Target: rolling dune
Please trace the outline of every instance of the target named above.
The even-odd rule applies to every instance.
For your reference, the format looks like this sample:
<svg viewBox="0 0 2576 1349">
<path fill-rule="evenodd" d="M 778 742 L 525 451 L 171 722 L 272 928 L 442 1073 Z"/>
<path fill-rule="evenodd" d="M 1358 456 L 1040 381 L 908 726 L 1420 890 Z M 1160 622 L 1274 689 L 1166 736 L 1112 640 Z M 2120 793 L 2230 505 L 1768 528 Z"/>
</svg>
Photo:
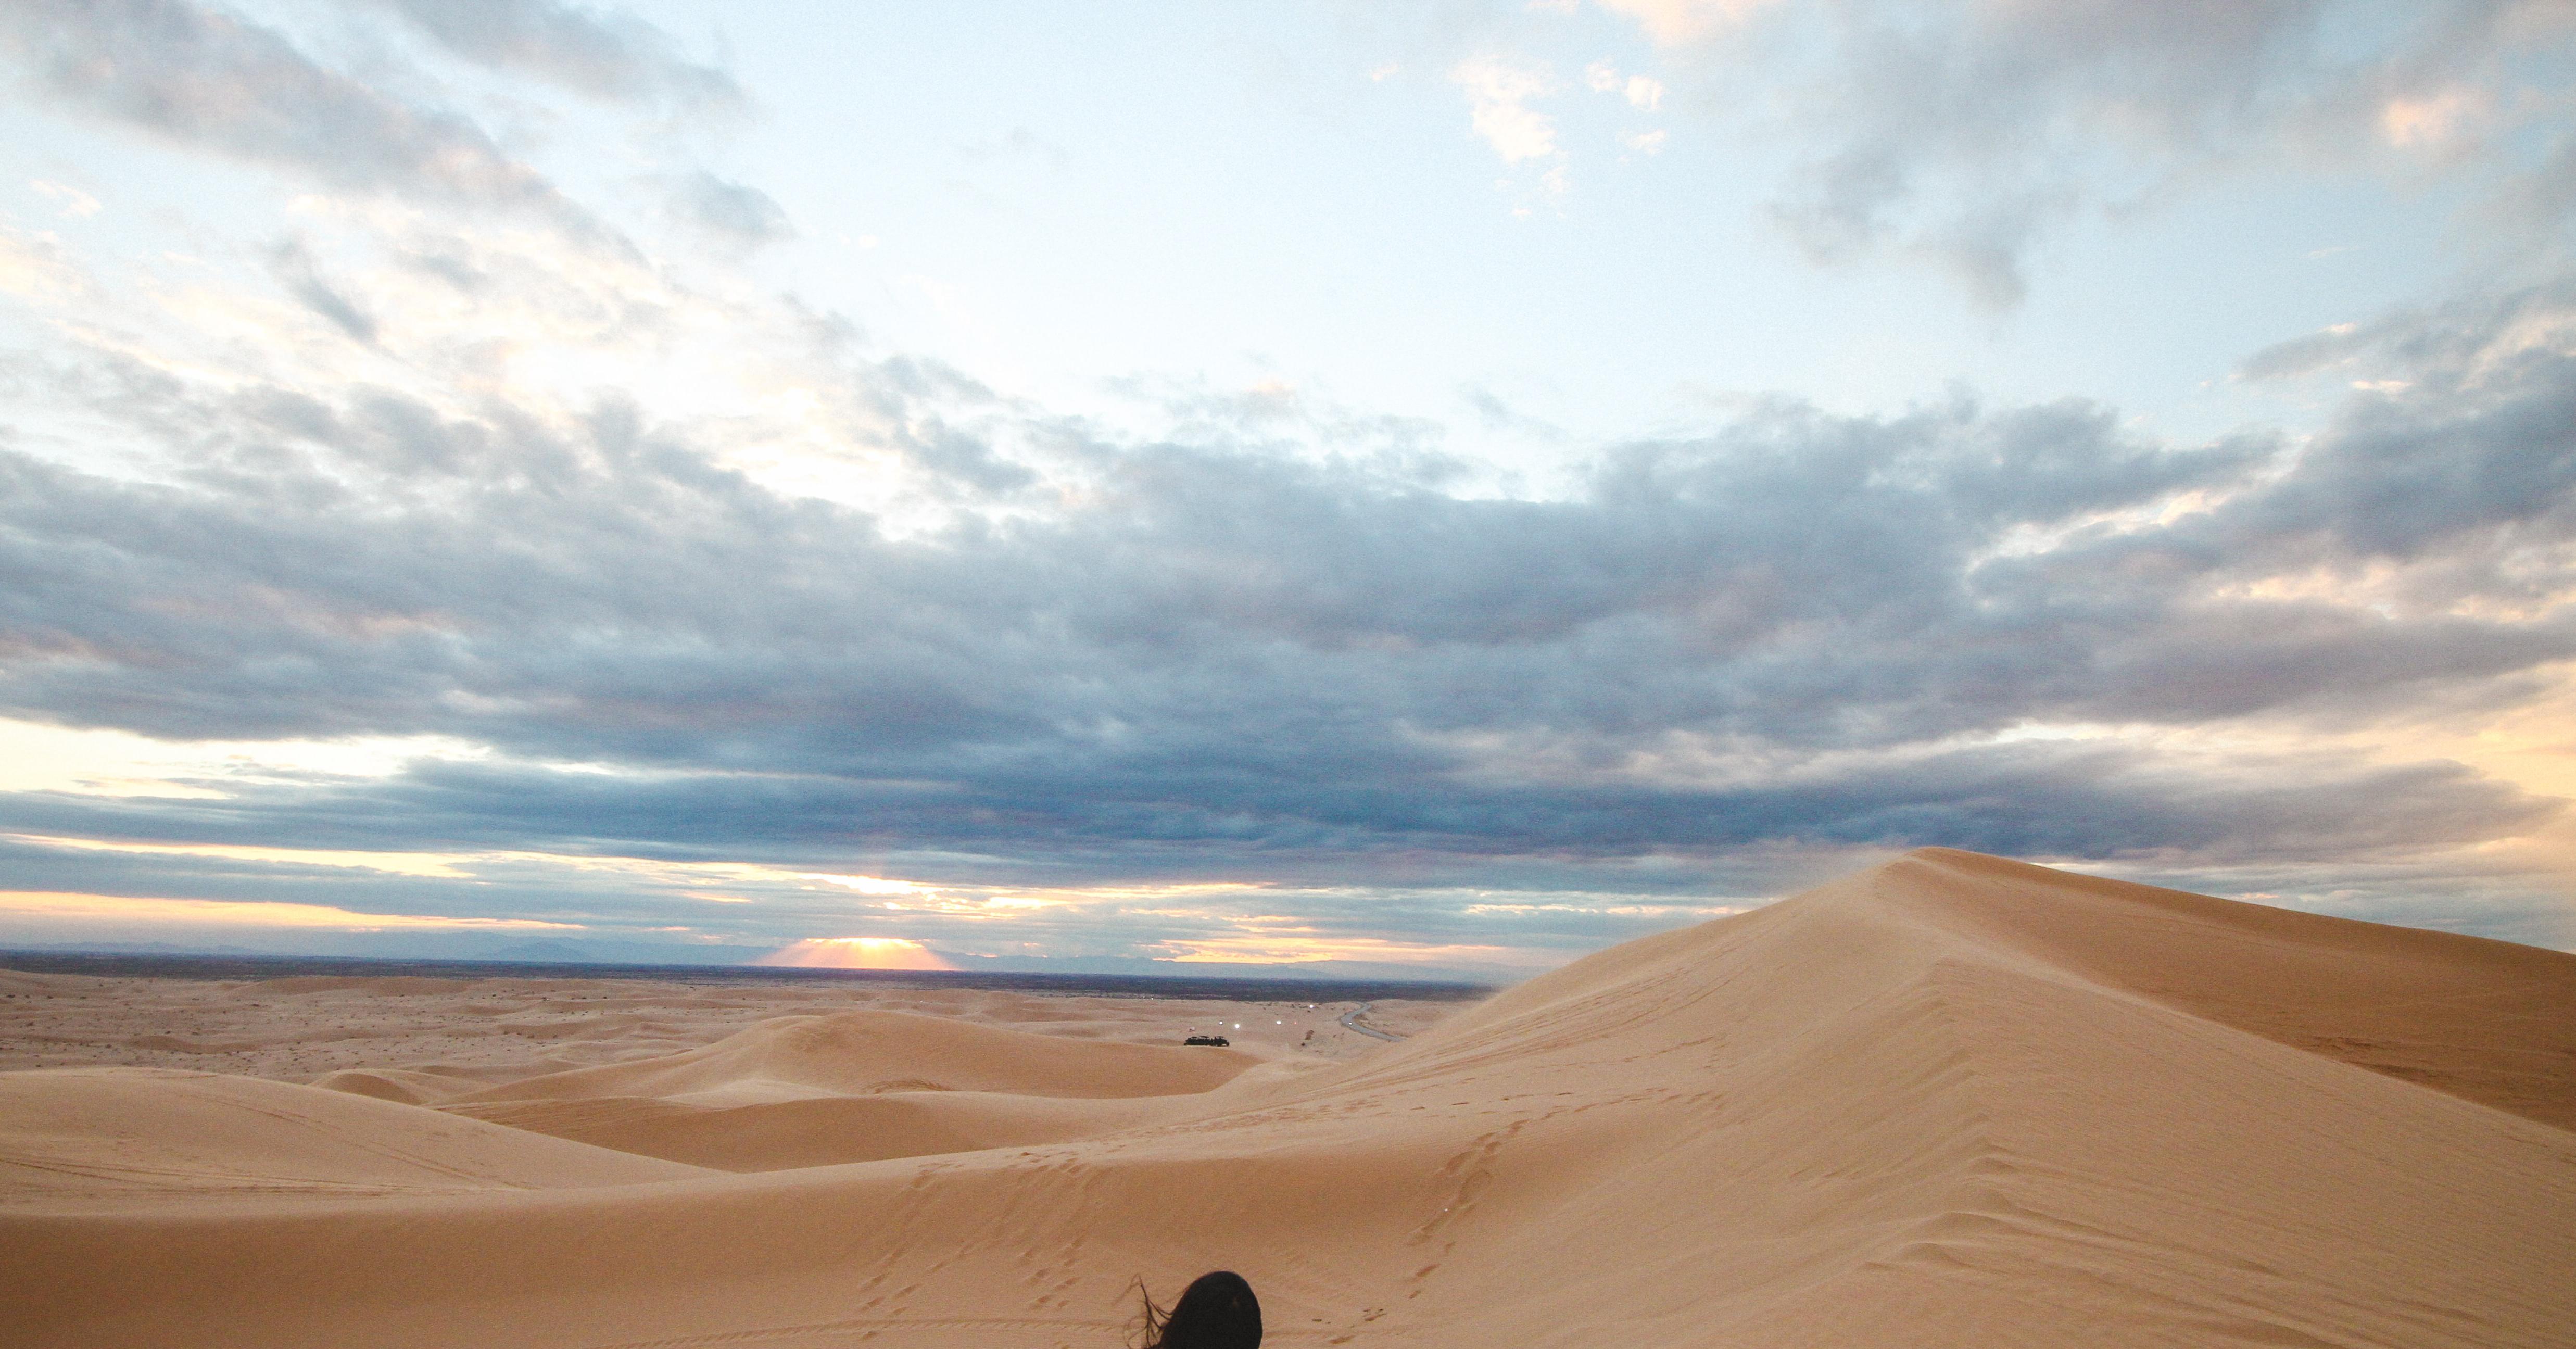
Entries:
<svg viewBox="0 0 2576 1349">
<path fill-rule="evenodd" d="M 646 1061 L 572 1070 L 523 1079 L 460 1098 L 460 1103 L 657 1096 L 716 1104 L 904 1091 L 983 1091 L 1047 1097 L 1152 1097 L 1201 1093 L 1220 1085 L 1259 1060 L 1235 1051 L 1067 1039 L 904 1012 L 864 1010 L 835 1014 L 775 1018 L 704 1048 Z"/>
<path fill-rule="evenodd" d="M 472 1184 L 420 1181 L 259 1129 L 219 1135 L 171 1162 L 168 1198 L 78 1193 L 0 1210 L 0 1320 L 26 1345 L 1105 1346 L 1119 1344 L 1134 1277 L 1166 1292 L 1204 1268 L 1233 1267 L 1254 1280 L 1276 1345 L 1535 1346 L 2540 1346 L 2576 1342 L 2576 956 L 2289 913 L 1931 849 L 1751 913 L 1613 948 L 1349 1063 L 1176 1058 L 1115 1043 L 1021 1044 L 990 1028 L 879 1013 L 776 1021 L 699 1050 L 503 1083 L 425 1105 L 262 1085 L 467 1146 L 498 1136 L 569 1151 L 473 1161 Z M 198 1131 L 168 1076 L 127 1076 L 114 1115 L 0 1111 L 5 1146 L 103 1149 Z M 380 1189 L 189 1199 L 190 1177 L 253 1171 Z M 745 1174 L 630 1156 L 614 1174 L 584 1134 Z M 878 1139 L 879 1159 L 799 1167 L 841 1136 Z M 487 1111 L 568 1136 L 551 1138 L 459 1116 Z M 0 1086 L 42 1094 L 53 1074 L 12 1074 Z"/>
<path fill-rule="evenodd" d="M 1160 1120 L 1172 1114 L 1167 1097 L 1132 1101 L 1032 1097 L 987 1093 L 905 1091 L 880 1095 L 825 1095 L 715 1107 L 656 1097 L 611 1097 L 466 1103 L 445 1107 L 451 1113 L 612 1149 L 726 1171 L 772 1171 L 1066 1141 Z"/>
<path fill-rule="evenodd" d="M 902 1012 L 866 1011 L 776 1018 L 702 1049 L 645 1061 L 539 1075 L 449 1099 L 441 1108 L 474 1118 L 646 1155 L 734 1171 L 767 1171 L 1061 1141 L 1109 1131 L 1159 1117 L 1158 1102 L 1208 1092 L 1261 1061 L 1238 1051 L 1071 1039 Z"/>
<path fill-rule="evenodd" d="M 234 1076 L 149 1069 L 60 1069 L 0 1075 L 0 1207 L 84 1212 L 94 1206 L 286 1197 L 377 1196 L 631 1184 L 686 1178 L 696 1169 L 338 1092 Z"/>
</svg>

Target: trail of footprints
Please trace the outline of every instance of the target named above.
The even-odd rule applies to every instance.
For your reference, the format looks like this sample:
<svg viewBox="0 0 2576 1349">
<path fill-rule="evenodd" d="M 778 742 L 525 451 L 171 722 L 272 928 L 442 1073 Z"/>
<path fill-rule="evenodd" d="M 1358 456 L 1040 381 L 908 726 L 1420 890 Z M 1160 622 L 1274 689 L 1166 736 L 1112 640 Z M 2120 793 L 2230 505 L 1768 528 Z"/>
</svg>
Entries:
<svg viewBox="0 0 2576 1349">
<path fill-rule="evenodd" d="M 1071 1315 L 1082 1278 L 1077 1271 L 1088 1237 L 1078 1225 L 1103 1174 L 1075 1157 L 1056 1154 L 1036 1169 L 1074 1174 L 1072 1216 L 1061 1243 L 1018 1251 L 1019 1286 L 1029 1294 L 1025 1317 L 969 1321 L 910 1317 L 908 1299 L 941 1270 L 985 1248 L 973 1243 L 957 1247 L 891 1292 L 880 1292 L 893 1273 L 882 1269 L 859 1289 L 868 1295 L 851 1320 L 715 1334 L 602 1347 L 606 1349 L 692 1349 L 827 1336 L 844 1345 L 876 1342 L 884 1328 L 976 1325 L 1064 1331 L 1078 1324 L 1090 1335 L 1106 1326 L 1094 1317 Z M 1452 1229 L 1470 1215 L 1493 1182 L 1498 1153 L 1531 1124 L 1648 1099 L 1678 1100 L 1715 1109 L 1725 1100 L 1716 1090 L 1678 1093 L 1665 1089 L 1554 1105 L 1477 1136 L 1470 1145 L 1449 1157 L 1433 1178 L 1449 1192 L 1448 1203 L 1406 1236 L 1406 1245 L 1428 1254 L 1423 1263 L 1404 1277 L 1406 1302 L 1418 1298 L 1459 1244 Z M 917 1200 L 950 1165 L 929 1161 L 906 1184 L 896 1223 L 895 1250 L 911 1248 L 921 1213 Z M 1337 1346 L 1354 1342 L 1365 1329 L 1388 1315 L 1389 1307 L 1371 1306 L 1324 1343 Z M 1551 1097 L 1573 1097 L 1562 1090 Z"/>
<path fill-rule="evenodd" d="M 1493 1161 L 1505 1143 L 1520 1133 L 1530 1121 L 1522 1117 L 1500 1130 L 1484 1133 L 1470 1147 L 1452 1156 L 1434 1177 L 1443 1184 L 1454 1184 L 1450 1202 L 1407 1237 L 1407 1245 L 1418 1247 L 1438 1246 L 1431 1259 L 1408 1276 L 1407 1301 L 1421 1296 L 1425 1282 L 1456 1248 L 1456 1238 L 1447 1231 L 1474 1210 L 1479 1196 L 1493 1181 Z"/>
</svg>

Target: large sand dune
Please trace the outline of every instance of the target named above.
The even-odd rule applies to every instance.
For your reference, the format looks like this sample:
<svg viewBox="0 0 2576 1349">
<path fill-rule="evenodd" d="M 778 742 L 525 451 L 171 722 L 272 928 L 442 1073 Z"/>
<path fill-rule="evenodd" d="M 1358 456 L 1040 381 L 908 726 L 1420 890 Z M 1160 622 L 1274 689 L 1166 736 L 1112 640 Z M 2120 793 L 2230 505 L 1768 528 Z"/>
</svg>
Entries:
<svg viewBox="0 0 2576 1349">
<path fill-rule="evenodd" d="M 415 1130 L 470 1128 L 564 1149 L 553 1187 L 477 1152 L 472 1184 L 423 1184 L 252 1131 L 174 1159 L 160 1139 L 197 1132 L 141 1077 L 113 1117 L 0 1108 L 0 1145 L 23 1151 L 162 1147 L 168 1195 L 68 1193 L 0 1210 L 0 1326 L 25 1345 L 1114 1346 L 1134 1276 L 1167 1290 L 1207 1267 L 1240 1269 L 1261 1290 L 1273 1343 L 1434 1346 L 2570 1345 L 2576 1327 L 2576 957 L 2118 885 L 1961 853 L 1927 851 L 1749 914 L 1611 949 L 1352 1063 L 1087 1056 L 1101 1044 L 1026 1047 L 925 1018 L 777 1022 L 703 1049 L 460 1091 L 386 1074 L 372 1096 L 318 1091 Z M 190 1175 L 242 1172 L 267 1170 L 370 1191 L 195 1197 Z M 633 1177 L 601 1170 L 584 1134 L 745 1174 L 632 1157 Z M 873 1130 L 878 1160 L 799 1166 Z M 464 1117 L 515 1112 L 555 1139 Z"/>
</svg>

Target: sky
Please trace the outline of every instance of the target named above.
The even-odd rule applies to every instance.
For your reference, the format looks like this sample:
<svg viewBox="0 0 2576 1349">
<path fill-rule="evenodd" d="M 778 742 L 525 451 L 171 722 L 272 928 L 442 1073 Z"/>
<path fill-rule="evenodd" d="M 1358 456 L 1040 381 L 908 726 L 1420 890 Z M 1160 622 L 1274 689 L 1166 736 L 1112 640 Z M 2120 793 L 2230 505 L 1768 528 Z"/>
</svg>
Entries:
<svg viewBox="0 0 2576 1349">
<path fill-rule="evenodd" d="M 507 954 L 974 969 L 1515 978 L 1635 936 L 1737 912 L 1918 845 L 1967 848 L 2261 902 L 2576 950 L 2576 9 L 2554 3 L 1644 0 L 1391 4 L 594 4 L 560 0 L 23 0 L 0 9 L 0 944 L 423 956 Z"/>
</svg>

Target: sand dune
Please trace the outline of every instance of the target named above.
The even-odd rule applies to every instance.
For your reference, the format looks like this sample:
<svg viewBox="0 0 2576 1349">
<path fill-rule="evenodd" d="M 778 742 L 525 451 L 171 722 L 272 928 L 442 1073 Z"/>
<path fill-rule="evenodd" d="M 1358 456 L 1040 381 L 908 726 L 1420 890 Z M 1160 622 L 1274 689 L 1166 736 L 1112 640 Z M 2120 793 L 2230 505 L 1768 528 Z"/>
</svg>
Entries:
<svg viewBox="0 0 2576 1349">
<path fill-rule="evenodd" d="M 2568 1010 L 2576 957 L 2231 904 L 1930 850 L 1749 914 L 1614 948 L 1352 1063 L 1238 1069 L 1190 1094 L 1118 1096 L 956 1038 L 955 1092 L 865 1093 L 929 1055 L 936 1031 L 877 1023 L 848 1039 L 792 1027 L 679 1062 L 622 1065 L 460 1097 L 455 1106 L 619 1112 L 630 1102 L 829 1111 L 941 1099 L 959 1139 L 1028 1107 L 1135 1110 L 1134 1121 L 1062 1141 L 644 1184 L 121 1208 L 106 1204 L 0 1213 L 0 1318 L 32 1345 L 1117 1345 L 1131 1277 L 1165 1288 L 1215 1265 L 1254 1279 L 1277 1345 L 1754 1346 L 1952 1345 L 2557 1346 L 2576 1341 L 2576 1134 L 2563 1127 L 2575 1083 Z M 446 1112 L 348 1097 L 363 1108 L 463 1124 Z M 1171 1084 L 1138 1065 L 1114 1089 Z"/>
<path fill-rule="evenodd" d="M 2386 926 L 2057 873 L 2044 888 L 1990 882 L 2030 879 L 2031 868 L 1949 852 L 1946 872 L 1926 874 L 1910 889 L 1910 898 L 1983 941 L 2024 952 L 2105 986 L 2135 993 L 2184 1012 L 2566 1128 L 2576 1125 L 2576 961 L 2564 953 L 2450 934 Z"/>
<path fill-rule="evenodd" d="M 147 1069 L 69 1069 L 0 1074 L 0 1206 L 84 1210 L 98 1204 L 126 1207 L 180 1200 L 414 1194 L 647 1183 L 687 1177 L 694 1169 L 344 1094 L 241 1077 Z"/>
<path fill-rule="evenodd" d="M 1170 1096 L 1202 1092 L 1226 1082 L 1258 1060 L 1231 1050 L 1080 1041 L 903 1012 L 866 1010 L 827 1015 L 776 1018 L 703 1048 L 647 1061 L 588 1068 L 524 1079 L 460 1098 L 460 1103 L 654 1096 L 712 1105 L 907 1091 L 979 1091 L 1054 1097 Z"/>
<path fill-rule="evenodd" d="M 486 1084 L 470 1077 L 455 1074 L 403 1069 L 347 1069 L 326 1074 L 311 1083 L 316 1087 L 410 1105 L 433 1104 L 482 1089 Z"/>
<path fill-rule="evenodd" d="M 657 1097 L 612 1097 L 460 1103 L 445 1108 L 452 1113 L 621 1151 L 728 1171 L 770 1171 L 1069 1141 L 1167 1119 L 1174 1114 L 1172 1097 L 1131 1100 L 1065 1099 L 976 1092 L 902 1092 L 867 1096 L 817 1096 L 716 1107 Z"/>
<path fill-rule="evenodd" d="M 1169 1099 L 1208 1093 L 1261 1061 L 1234 1050 L 1141 1045 L 1040 1034 L 900 1012 L 860 1011 L 778 1018 L 699 1050 L 637 1062 L 541 1075 L 452 1097 L 442 1108 L 479 1119 L 646 1155 L 734 1171 L 764 1171 L 1062 1141 L 1111 1131 L 1160 1118 Z"/>
<path fill-rule="evenodd" d="M 1338 1059 L 1371 1050 L 1377 1042 L 1339 1027 L 1337 1016 L 1351 1006 L 1172 998 L 1070 996 L 966 987 L 926 988 L 838 981 L 745 980 L 720 972 L 675 979 L 489 977 L 455 980 L 406 977 L 189 978 L 22 975 L 0 970 L 0 1071 L 42 1067 L 135 1066 L 209 1070 L 306 1083 L 340 1072 L 419 1071 L 471 1081 L 476 1088 L 548 1072 L 661 1057 L 696 1049 L 780 1015 L 898 1010 L 1061 1037 L 1171 1046 L 1189 1032 L 1222 1030 L 1241 1051 L 1265 1058 Z M 1456 1008 L 1455 1001 L 1376 1003 L 1369 1020 L 1409 1031 Z"/>
</svg>

